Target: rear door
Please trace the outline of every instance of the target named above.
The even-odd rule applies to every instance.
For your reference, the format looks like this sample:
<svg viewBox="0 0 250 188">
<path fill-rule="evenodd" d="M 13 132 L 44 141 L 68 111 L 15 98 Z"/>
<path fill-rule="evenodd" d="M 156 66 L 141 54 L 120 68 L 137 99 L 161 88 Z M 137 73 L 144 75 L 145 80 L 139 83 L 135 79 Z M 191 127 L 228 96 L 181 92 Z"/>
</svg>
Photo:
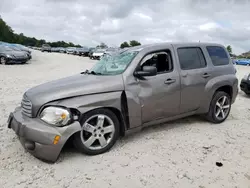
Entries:
<svg viewBox="0 0 250 188">
<path fill-rule="evenodd" d="M 199 107 L 204 97 L 205 86 L 208 81 L 211 77 L 211 73 L 212 73 L 211 69 L 208 68 L 204 55 L 202 48 L 201 48 L 197 46 L 188 47 L 190 46 L 185 47 L 181 46 L 176 48 L 177 53 L 177 57 L 179 61 L 180 66 L 181 92 L 181 98 L 180 113 L 185 113 L 197 110 Z"/>
</svg>

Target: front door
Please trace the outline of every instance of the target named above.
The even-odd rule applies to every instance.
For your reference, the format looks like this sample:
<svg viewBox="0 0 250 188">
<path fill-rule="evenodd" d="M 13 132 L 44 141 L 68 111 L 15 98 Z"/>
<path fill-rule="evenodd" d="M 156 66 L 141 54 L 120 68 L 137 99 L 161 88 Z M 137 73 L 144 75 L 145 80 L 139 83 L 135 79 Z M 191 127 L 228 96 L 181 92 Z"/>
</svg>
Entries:
<svg viewBox="0 0 250 188">
<path fill-rule="evenodd" d="M 177 70 L 173 65 L 173 63 L 170 51 L 161 51 L 163 52 L 152 53 L 144 57 L 141 64 L 141 68 L 146 65 L 156 66 L 157 70 L 157 75 L 153 76 L 145 77 L 145 79 L 140 79 L 138 82 L 138 86 L 139 90 L 138 95 L 141 105 L 142 119 L 142 123 L 146 123 L 155 120 L 163 118 L 173 117 L 179 113 L 180 103 L 180 79 L 179 74 Z"/>
</svg>

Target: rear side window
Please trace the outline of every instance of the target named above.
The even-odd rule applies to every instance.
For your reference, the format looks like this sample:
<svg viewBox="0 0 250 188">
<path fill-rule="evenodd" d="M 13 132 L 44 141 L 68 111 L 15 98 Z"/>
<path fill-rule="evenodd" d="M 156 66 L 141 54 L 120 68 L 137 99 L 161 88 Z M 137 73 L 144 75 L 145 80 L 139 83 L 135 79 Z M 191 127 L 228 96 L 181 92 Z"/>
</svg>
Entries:
<svg viewBox="0 0 250 188">
<path fill-rule="evenodd" d="M 178 48 L 177 51 L 181 68 L 182 70 L 186 70 L 202 68 L 206 67 L 206 63 L 202 50 L 198 47 L 188 47 L 186 48 Z"/>
<path fill-rule="evenodd" d="M 213 64 L 215 66 L 228 65 L 229 63 L 229 59 L 226 52 L 224 48 L 217 46 L 208 46 L 206 47 Z"/>
</svg>

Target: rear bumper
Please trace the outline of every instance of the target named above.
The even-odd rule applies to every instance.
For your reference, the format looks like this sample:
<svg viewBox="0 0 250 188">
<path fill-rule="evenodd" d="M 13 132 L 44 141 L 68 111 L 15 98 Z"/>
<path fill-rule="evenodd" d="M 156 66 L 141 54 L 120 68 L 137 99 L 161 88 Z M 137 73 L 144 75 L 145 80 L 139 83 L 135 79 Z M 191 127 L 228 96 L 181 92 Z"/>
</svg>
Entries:
<svg viewBox="0 0 250 188">
<path fill-rule="evenodd" d="M 81 126 L 80 126 L 79 122 L 75 122 L 65 127 L 55 127 L 47 125 L 46 123 L 37 118 L 30 118 L 25 116 L 21 113 L 21 109 L 19 106 L 14 112 L 10 114 L 8 122 L 8 128 L 12 129 L 18 136 L 23 147 L 29 152 L 36 157 L 43 160 L 51 162 L 55 162 L 58 158 L 62 148 L 71 135 L 81 130 Z M 57 144 L 53 144 L 56 135 L 60 136 L 60 140 Z"/>
</svg>

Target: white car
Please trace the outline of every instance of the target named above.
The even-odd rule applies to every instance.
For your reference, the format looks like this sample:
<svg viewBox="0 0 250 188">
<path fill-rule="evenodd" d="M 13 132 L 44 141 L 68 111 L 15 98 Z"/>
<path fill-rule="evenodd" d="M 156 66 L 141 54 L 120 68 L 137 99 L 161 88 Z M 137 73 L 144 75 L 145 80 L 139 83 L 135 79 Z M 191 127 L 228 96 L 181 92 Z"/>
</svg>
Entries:
<svg viewBox="0 0 250 188">
<path fill-rule="evenodd" d="M 99 59 L 104 55 L 106 50 L 100 49 L 96 51 L 95 51 L 92 56 L 92 59 Z"/>
</svg>

